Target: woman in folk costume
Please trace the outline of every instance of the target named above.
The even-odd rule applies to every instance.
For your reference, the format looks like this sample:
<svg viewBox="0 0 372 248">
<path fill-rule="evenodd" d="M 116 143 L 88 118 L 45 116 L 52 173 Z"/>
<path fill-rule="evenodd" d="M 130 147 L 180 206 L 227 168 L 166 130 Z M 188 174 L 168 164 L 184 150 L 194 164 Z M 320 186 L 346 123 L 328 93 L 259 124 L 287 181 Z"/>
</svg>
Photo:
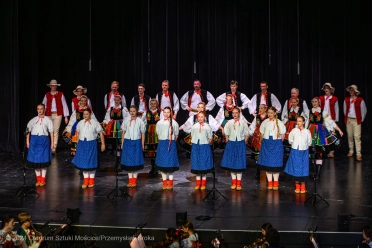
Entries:
<svg viewBox="0 0 372 248">
<path fill-rule="evenodd" d="M 80 98 L 84 95 L 87 99 L 87 106 L 92 109 L 92 105 L 90 99 L 86 96 L 87 88 L 79 85 L 73 92 L 76 97 L 75 96 L 72 100 L 71 107 L 72 105 L 72 112 L 80 107 L 79 104 Z"/>
<path fill-rule="evenodd" d="M 172 118 L 173 114 L 170 107 L 165 107 L 163 110 L 164 119 L 157 122 L 156 127 L 156 131 L 159 141 L 157 148 L 156 163 L 158 169 L 161 173 L 163 182 L 163 190 L 167 189 L 169 190 L 173 189 L 173 172 L 179 170 L 179 165 L 177 151 L 176 141 L 178 137 L 179 130 L 179 126 L 177 122 Z"/>
<path fill-rule="evenodd" d="M 309 171 L 309 146 L 311 146 L 312 140 L 311 134 L 309 130 L 305 128 L 305 118 L 302 116 L 297 116 L 297 127 L 293 128 L 288 136 L 288 141 L 290 145 L 291 143 L 291 148 L 289 156 L 284 172 L 288 174 L 292 179 L 295 183 L 295 193 L 306 193 L 306 184 L 304 184 L 308 181 Z"/>
<path fill-rule="evenodd" d="M 149 101 L 150 103 L 150 108 L 147 112 L 145 116 L 146 120 L 146 132 L 145 137 L 144 156 L 145 158 L 149 158 L 152 166 L 150 171 L 149 172 L 150 175 L 158 175 L 157 168 L 155 163 L 155 159 L 157 154 L 158 136 L 156 130 L 157 123 L 161 118 L 162 120 L 162 113 L 160 109 L 158 107 L 158 101 L 154 98 L 153 98 Z"/>
<path fill-rule="evenodd" d="M 283 154 L 284 156 L 283 142 L 286 129 L 283 123 L 278 119 L 276 114 L 277 110 L 275 107 L 270 107 L 268 110 L 268 119 L 262 122 L 260 129 L 261 137 L 263 138 L 262 141 L 259 157 L 257 162 L 260 170 L 266 171 L 268 182 L 268 189 L 278 190 L 279 184 L 278 180 L 279 178 L 279 173 L 283 168 Z"/>
<path fill-rule="evenodd" d="M 106 137 L 107 144 L 109 152 L 118 149 L 119 153 L 121 150 L 122 137 L 121 126 L 124 119 L 130 118 L 129 112 L 127 108 L 121 105 L 122 99 L 122 95 L 116 94 L 114 97 L 114 106 L 108 108 L 103 122 L 104 133 Z M 115 154 L 120 157 L 120 153 L 118 154 Z"/>
<path fill-rule="evenodd" d="M 291 145 L 288 141 L 288 137 L 290 132 L 296 127 L 297 123 L 297 118 L 302 115 L 305 119 L 305 125 L 303 126 L 307 127 L 308 123 L 308 120 L 302 108 L 302 104 L 299 104 L 299 99 L 297 98 L 291 98 L 291 106 L 283 117 L 282 120 L 286 127 L 286 132 L 284 140 L 285 152 L 288 154 L 291 148 Z"/>
<path fill-rule="evenodd" d="M 97 138 L 98 134 L 100 136 L 101 144 L 101 151 L 103 152 L 105 149 L 105 142 L 102 128 L 100 124 L 97 120 L 91 118 L 92 112 L 89 108 L 84 110 L 83 115 L 84 119 L 79 122 L 76 128 L 76 130 L 78 141 L 76 149 L 76 154 L 72 161 L 75 167 L 83 171 L 84 182 L 81 188 L 94 187 L 95 183 L 95 173 L 98 166 L 98 159 Z"/>
<path fill-rule="evenodd" d="M 226 138 L 227 142 L 221 163 L 221 168 L 227 170 L 231 171 L 232 183 L 231 189 L 242 190 L 241 184 L 242 176 L 242 172 L 246 170 L 246 143 L 248 139 L 248 126 L 246 121 L 240 121 L 240 109 L 236 107 L 232 110 L 234 119 L 228 121 L 224 127 L 224 131 Z"/>
<path fill-rule="evenodd" d="M 26 145 L 28 149 L 27 160 L 27 164 L 29 168 L 35 169 L 36 177 L 37 181 L 35 186 L 44 186 L 46 183 L 46 177 L 47 167 L 49 167 L 51 163 L 51 156 L 54 145 L 53 141 L 54 137 L 53 122 L 49 118 L 45 118 L 45 108 L 44 104 L 37 105 L 37 110 L 38 116 L 37 116 L 30 120 L 27 126 L 28 133 L 26 139 Z"/>
<path fill-rule="evenodd" d="M 121 163 L 123 170 L 128 171 L 128 181 L 127 187 L 137 187 L 137 181 L 138 171 L 144 168 L 144 158 L 143 153 L 145 137 L 146 128 L 146 124 L 141 118 L 137 117 L 137 108 L 134 104 L 129 108 L 130 118 L 123 121 L 121 128 L 123 132 L 123 137 L 124 137 L 122 146 L 123 148 L 122 150 Z M 145 112 L 142 116 L 146 116 Z"/>
<path fill-rule="evenodd" d="M 211 146 L 213 139 L 212 131 L 209 125 L 205 121 L 206 113 L 203 111 L 197 114 L 198 123 L 193 125 L 191 131 L 192 142 L 191 155 L 191 173 L 196 174 L 196 185 L 195 190 L 206 190 L 206 174 L 213 170 L 213 160 L 212 155 Z"/>
<path fill-rule="evenodd" d="M 88 99 L 85 95 L 81 95 L 80 98 L 79 103 L 79 107 L 76 109 L 74 111 L 70 118 L 69 122 L 62 134 L 66 142 L 70 147 L 71 150 L 70 155 L 73 156 L 76 154 L 76 147 L 78 140 L 78 138 L 76 134 L 76 128 L 79 122 L 84 119 L 83 114 L 85 110 L 85 109 L 89 108 L 88 104 Z M 91 118 L 96 120 L 96 118 L 93 112 L 92 111 Z"/>
<path fill-rule="evenodd" d="M 311 102 L 312 104 L 312 108 L 309 112 L 309 124 L 308 129 L 310 130 L 312 138 L 312 158 L 314 158 L 317 166 L 317 173 L 318 179 L 320 176 L 321 168 L 323 157 L 327 157 L 326 154 L 334 149 L 336 143 L 340 142 L 335 135 L 335 129 L 339 132 L 342 137 L 343 133 L 341 130 L 328 114 L 326 110 L 322 110 L 320 107 L 320 100 L 318 97 L 314 97 Z"/>
</svg>

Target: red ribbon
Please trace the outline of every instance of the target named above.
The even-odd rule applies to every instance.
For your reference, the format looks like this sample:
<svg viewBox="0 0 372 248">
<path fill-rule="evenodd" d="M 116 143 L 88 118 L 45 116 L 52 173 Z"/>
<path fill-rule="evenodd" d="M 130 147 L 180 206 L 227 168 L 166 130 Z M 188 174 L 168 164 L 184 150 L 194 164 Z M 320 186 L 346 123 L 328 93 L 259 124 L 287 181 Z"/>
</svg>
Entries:
<svg viewBox="0 0 372 248">
<path fill-rule="evenodd" d="M 85 120 L 84 123 L 84 125 L 87 121 L 90 125 L 91 124 L 90 120 Z"/>
<path fill-rule="evenodd" d="M 235 120 L 233 125 L 234 129 L 235 130 L 236 130 L 235 125 L 235 123 L 238 123 L 240 127 L 240 121 L 239 120 Z"/>
<path fill-rule="evenodd" d="M 39 121 L 40 119 L 40 126 L 42 123 L 42 118 L 43 120 L 44 116 L 39 116 L 39 117 L 38 121 L 35 123 L 36 125 Z"/>
<path fill-rule="evenodd" d="M 169 91 L 168 91 L 164 93 L 165 98 L 166 97 L 169 97 Z"/>
<path fill-rule="evenodd" d="M 133 120 L 135 122 L 136 119 L 131 119 L 130 122 L 130 127 Z"/>
<path fill-rule="evenodd" d="M 199 122 L 200 126 L 199 133 L 201 133 L 202 129 L 203 125 L 204 127 L 204 122 L 200 123 L 202 122 Z"/>
</svg>

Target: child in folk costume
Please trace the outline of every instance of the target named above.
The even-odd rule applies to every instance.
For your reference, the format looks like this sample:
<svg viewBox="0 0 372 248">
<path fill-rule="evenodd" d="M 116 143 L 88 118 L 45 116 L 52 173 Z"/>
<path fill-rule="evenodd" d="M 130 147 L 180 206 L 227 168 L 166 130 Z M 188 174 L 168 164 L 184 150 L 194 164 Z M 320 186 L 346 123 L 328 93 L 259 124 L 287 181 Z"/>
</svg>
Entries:
<svg viewBox="0 0 372 248">
<path fill-rule="evenodd" d="M 191 154 L 191 172 L 196 175 L 196 185 L 195 190 L 206 190 L 206 174 L 212 171 L 213 167 L 213 162 L 212 153 L 210 145 L 213 141 L 212 131 L 209 125 L 204 122 L 206 114 L 205 112 L 201 112 L 197 114 L 198 116 L 198 123 L 194 124 L 191 130 L 192 143 Z"/>
<path fill-rule="evenodd" d="M 258 113 L 249 127 L 248 147 L 250 147 L 252 151 L 252 158 L 256 160 L 256 164 L 258 159 L 259 153 L 261 147 L 261 143 L 262 139 L 261 138 L 260 127 L 262 122 L 268 118 L 267 115 L 267 108 L 265 104 L 260 104 L 258 109 Z M 257 165 L 257 169 L 255 177 L 258 178 L 260 177 L 260 171 Z"/>
<path fill-rule="evenodd" d="M 144 169 L 144 158 L 143 154 L 145 135 L 146 127 L 146 123 L 140 119 L 137 115 L 137 108 L 135 105 L 131 105 L 129 111 L 131 118 L 124 120 L 121 127 L 124 137 L 122 147 L 121 165 L 124 170 L 128 171 L 128 181 L 127 187 L 137 187 L 137 182 L 138 170 Z M 142 116 L 146 116 L 145 112 Z"/>
<path fill-rule="evenodd" d="M 260 129 L 261 137 L 263 138 L 260 151 L 259 157 L 257 162 L 259 166 L 260 170 L 266 171 L 268 182 L 268 189 L 278 190 L 279 182 L 278 183 L 279 176 L 279 172 L 282 171 L 284 150 L 283 147 L 283 142 L 286 129 L 284 125 L 277 117 L 276 113 L 277 111 L 275 107 L 270 107 L 268 110 L 268 118 L 261 124 Z"/>
<path fill-rule="evenodd" d="M 285 152 L 289 153 L 291 146 L 288 140 L 289 133 L 296 127 L 297 123 L 297 118 L 302 115 L 305 119 L 305 125 L 303 126 L 307 127 L 308 123 L 308 120 L 302 108 L 302 104 L 299 104 L 299 99 L 297 98 L 291 98 L 291 106 L 283 117 L 282 120 L 286 127 L 286 132 L 284 140 Z"/>
<path fill-rule="evenodd" d="M 164 119 L 157 122 L 156 127 L 156 131 L 159 141 L 157 149 L 156 161 L 155 162 L 158 168 L 161 173 L 163 181 L 163 190 L 168 189 L 173 189 L 173 172 L 179 170 L 179 165 L 177 151 L 176 141 L 178 137 L 179 130 L 179 126 L 177 122 L 172 118 L 173 115 L 170 107 L 165 107 L 163 110 Z"/>
<path fill-rule="evenodd" d="M 224 127 L 224 131 L 226 138 L 227 142 L 221 163 L 221 168 L 231 171 L 232 183 L 231 189 L 241 190 L 242 171 L 246 171 L 246 144 L 248 137 L 248 127 L 246 121 L 240 121 L 240 109 L 236 107 L 232 110 L 234 119 L 228 121 Z"/>
<path fill-rule="evenodd" d="M 317 177 L 320 177 L 321 166 L 323 161 L 322 160 L 326 153 L 334 150 L 335 144 L 339 141 L 335 135 L 334 130 L 337 130 L 343 137 L 343 133 L 341 130 L 328 114 L 326 110 L 322 110 L 320 107 L 320 100 L 318 97 L 314 97 L 311 102 L 312 104 L 312 108 L 309 113 L 309 124 L 308 129 L 310 130 L 312 138 L 312 148 L 314 152 L 313 156 L 315 160 L 317 167 Z"/>
<path fill-rule="evenodd" d="M 26 139 L 26 145 L 28 149 L 27 160 L 28 167 L 35 169 L 36 177 L 37 181 L 35 186 L 44 186 L 46 183 L 46 177 L 47 167 L 49 167 L 51 163 L 51 158 L 52 150 L 54 145 L 53 140 L 54 139 L 53 122 L 49 118 L 45 118 L 45 108 L 44 104 L 39 104 L 37 107 L 38 116 L 31 119 L 27 125 L 28 132 Z M 50 138 L 48 137 L 50 134 Z"/>
<path fill-rule="evenodd" d="M 109 152 L 110 152 L 116 149 L 120 152 L 121 150 L 122 137 L 121 126 L 124 119 L 130 118 L 129 112 L 127 108 L 121 105 L 122 101 L 122 95 L 118 94 L 114 94 L 114 107 L 108 107 L 103 123 L 104 133 L 107 139 L 108 147 Z M 119 157 L 121 155 L 115 154 Z"/>
<path fill-rule="evenodd" d="M 195 232 L 193 225 L 193 224 L 191 221 L 187 220 L 182 225 L 182 230 L 185 235 L 181 235 L 185 237 L 181 237 L 181 247 L 184 248 L 198 248 L 197 246 L 198 238 L 198 234 L 196 233 Z"/>
<path fill-rule="evenodd" d="M 151 169 L 149 173 L 151 175 L 157 175 L 158 173 L 157 168 L 155 163 L 155 159 L 157 154 L 158 136 L 156 130 L 156 125 L 159 120 L 162 119 L 162 113 L 160 109 L 158 107 L 158 101 L 154 98 L 153 98 L 149 101 L 150 103 L 150 108 L 147 112 L 145 116 L 146 120 L 146 132 L 145 137 L 144 156 L 145 158 L 149 158 L 151 163 Z"/>
<path fill-rule="evenodd" d="M 71 116 L 68 124 L 63 132 L 63 136 L 67 138 L 64 138 L 70 141 L 68 143 L 69 145 L 71 150 L 70 155 L 74 156 L 76 153 L 76 147 L 78 139 L 76 133 L 76 128 L 79 122 L 84 119 L 83 114 L 84 110 L 88 108 L 89 108 L 88 103 L 88 99 L 85 95 L 81 95 L 80 98 L 78 108 L 76 108 Z M 93 112 L 92 111 L 91 118 L 96 120 L 96 118 Z"/>
<path fill-rule="evenodd" d="M 23 242 L 22 243 L 19 247 L 23 247 L 34 248 L 38 248 L 44 239 L 42 236 L 38 235 L 32 225 L 31 215 L 27 212 L 21 212 L 18 216 L 18 221 L 20 225 L 20 227 L 17 232 L 17 235 L 22 237 Z"/>
<path fill-rule="evenodd" d="M 284 172 L 291 176 L 295 183 L 295 193 L 306 193 L 306 186 L 305 182 L 309 181 L 308 180 L 309 172 L 309 146 L 311 146 L 312 141 L 311 134 L 309 130 L 305 128 L 305 119 L 303 116 L 297 117 L 297 125 L 290 133 L 288 137 L 288 142 L 292 146 L 286 166 Z"/>
<path fill-rule="evenodd" d="M 76 129 L 78 140 L 76 154 L 72 161 L 75 167 L 83 171 L 84 181 L 81 188 L 94 187 L 95 183 L 95 173 L 98 166 L 98 159 L 97 138 L 98 134 L 100 136 L 101 144 L 101 151 L 103 152 L 105 149 L 105 142 L 102 128 L 100 124 L 97 120 L 91 118 L 92 112 L 88 107 L 83 113 L 84 119 L 79 122 Z"/>
</svg>

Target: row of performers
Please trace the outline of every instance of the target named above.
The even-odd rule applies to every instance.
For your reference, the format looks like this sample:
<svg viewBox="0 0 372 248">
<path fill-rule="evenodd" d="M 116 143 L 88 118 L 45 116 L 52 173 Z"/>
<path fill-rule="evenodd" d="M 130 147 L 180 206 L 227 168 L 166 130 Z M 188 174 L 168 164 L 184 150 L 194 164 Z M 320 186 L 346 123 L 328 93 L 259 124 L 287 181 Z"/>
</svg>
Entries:
<svg viewBox="0 0 372 248">
<path fill-rule="evenodd" d="M 173 189 L 173 172 L 179 170 L 176 142 L 180 130 L 184 130 L 188 135 L 182 139 L 184 144 L 191 143 L 191 172 L 196 174 L 196 189 L 206 189 L 206 174 L 212 171 L 213 167 L 211 144 L 216 143 L 226 143 L 225 149 L 221 164 L 221 168 L 231 171 L 232 183 L 231 188 L 241 190 L 242 173 L 246 168 L 246 144 L 250 145 L 257 160 L 258 167 L 266 172 L 268 181 L 268 188 L 278 190 L 279 173 L 283 168 L 283 141 L 286 140 L 291 147 L 290 156 L 284 171 L 293 177 L 296 182 L 296 192 L 306 192 L 305 182 L 309 179 L 309 147 L 311 147 L 319 172 L 322 162 L 323 153 L 333 149 L 338 141 L 334 131 L 337 130 L 342 137 L 342 132 L 328 114 L 319 107 L 320 103 L 318 97 L 312 100 L 313 107 L 310 112 L 308 121 L 298 113 L 290 116 L 286 124 L 277 118 L 276 108 L 271 107 L 267 110 L 265 105 L 260 105 L 258 114 L 250 127 L 240 112 L 239 108 L 229 105 L 230 100 L 227 96 L 227 103 L 223 110 L 224 118 L 221 122 L 206 114 L 204 103 L 197 104 L 200 112 L 195 116 L 190 117 L 186 123 L 180 127 L 176 121 L 172 119 L 171 109 L 167 106 L 161 113 L 158 109 L 156 100 L 151 101 L 150 110 L 140 118 L 137 114 L 137 106 L 131 106 L 129 111 L 120 106 L 120 96 L 115 96 L 115 105 L 108 114 L 110 118 L 103 126 L 94 118 L 91 109 L 85 107 L 83 97 L 80 103 L 80 108 L 74 112 L 76 120 L 72 127 L 72 134 L 75 138 L 76 144 L 76 155 L 72 161 L 78 169 L 83 170 L 84 179 L 83 188 L 94 186 L 95 171 L 98 165 L 97 136 L 101 142 L 101 151 L 105 150 L 105 144 L 104 133 L 112 145 L 119 144 L 117 148 L 121 153 L 121 167 L 128 172 L 128 187 L 136 187 L 138 171 L 144 168 L 144 156 L 150 158 L 161 173 L 163 181 L 163 189 Z M 50 147 L 47 135 L 53 132 L 53 126 L 48 118 L 43 118 L 44 105 L 38 105 L 38 116 L 31 120 L 28 125 L 30 131 L 27 144 L 29 148 L 28 158 L 29 166 L 35 168 L 38 181 L 36 185 L 41 186 L 45 185 L 46 168 L 50 163 Z M 219 138 L 214 138 L 213 132 L 217 131 L 220 129 L 225 141 L 221 142 Z M 38 160 L 43 153 L 43 160 Z M 128 118 L 124 117 L 129 114 Z"/>
</svg>

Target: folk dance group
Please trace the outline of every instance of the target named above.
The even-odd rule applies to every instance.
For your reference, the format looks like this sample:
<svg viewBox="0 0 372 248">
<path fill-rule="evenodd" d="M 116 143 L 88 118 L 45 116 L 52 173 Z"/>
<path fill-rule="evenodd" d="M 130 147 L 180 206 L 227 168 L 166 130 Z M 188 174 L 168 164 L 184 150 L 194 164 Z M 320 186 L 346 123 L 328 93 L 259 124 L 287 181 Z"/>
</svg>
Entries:
<svg viewBox="0 0 372 248">
<path fill-rule="evenodd" d="M 283 171 L 292 177 L 295 182 L 295 193 L 306 193 L 305 183 L 309 175 L 309 149 L 316 164 L 319 176 L 324 156 L 332 157 L 338 140 L 335 130 L 343 137 L 343 133 L 336 123 L 338 116 L 338 99 L 333 95 L 334 89 L 330 83 L 325 83 L 322 89 L 326 95 L 311 99 L 312 108 L 308 109 L 305 101 L 298 97 L 298 89 L 292 89 L 290 98 L 283 106 L 282 120 L 277 117 L 281 110 L 281 105 L 275 95 L 267 91 L 269 85 L 265 82 L 260 82 L 261 92 L 253 96 L 251 100 L 244 94 L 237 91 L 238 81 L 230 81 L 231 91 L 223 94 L 215 100 L 211 93 L 202 89 L 199 79 L 194 81 L 194 89 L 188 92 L 179 100 L 174 92 L 169 91 L 169 81 L 162 81 L 162 91 L 152 98 L 144 94 L 145 84 L 138 84 L 139 94 L 133 97 L 128 110 L 124 95 L 118 92 L 119 83 L 115 81 L 111 84 L 111 92 L 105 96 L 106 115 L 102 123 L 98 122 L 92 111 L 90 99 L 85 95 L 88 89 L 78 86 L 73 92 L 77 97 L 72 100 L 73 114 L 68 122 L 69 111 L 63 93 L 57 91 L 57 82 L 53 79 L 48 86 L 52 89 L 46 95 L 42 104 L 37 105 L 38 116 L 32 119 L 27 126 L 29 131 L 26 144 L 29 149 L 27 159 L 29 167 L 34 168 L 37 180 L 36 186 L 44 186 L 46 182 L 46 172 L 51 160 L 51 154 L 56 153 L 59 126 L 63 115 L 67 126 L 63 133 L 68 138 L 75 167 L 83 171 L 84 181 L 81 188 L 94 187 L 95 172 L 98 167 L 98 157 L 97 142 L 100 142 L 100 150 L 104 151 L 107 147 L 121 155 L 121 166 L 128 174 L 128 187 L 136 187 L 138 171 L 144 168 L 144 157 L 149 158 L 152 165 L 152 172 L 160 170 L 163 182 L 162 190 L 173 189 L 173 173 L 179 169 L 176 141 L 190 147 L 191 156 L 191 172 L 197 176 L 195 190 L 206 190 L 206 174 L 214 169 L 211 145 L 223 144 L 224 151 L 220 168 L 230 171 L 232 180 L 231 189 L 242 190 L 242 172 L 246 170 L 246 143 L 250 147 L 257 164 L 257 169 L 266 171 L 268 189 L 278 190 L 279 171 Z M 345 88 L 351 95 L 344 100 L 345 123 L 347 127 L 349 146 L 348 156 L 353 156 L 355 143 L 357 160 L 361 162 L 361 126 L 367 111 L 363 98 L 359 97 L 360 92 L 355 84 Z M 189 111 L 189 119 L 180 127 L 176 120 L 180 105 L 184 109 Z M 255 116 L 252 123 L 247 122 L 240 112 L 246 108 Z M 216 102 L 221 108 L 215 118 L 206 112 L 213 109 Z M 285 151 L 290 149 L 288 162 L 283 167 L 283 158 Z M 185 133 L 179 137 L 180 131 Z"/>
</svg>

